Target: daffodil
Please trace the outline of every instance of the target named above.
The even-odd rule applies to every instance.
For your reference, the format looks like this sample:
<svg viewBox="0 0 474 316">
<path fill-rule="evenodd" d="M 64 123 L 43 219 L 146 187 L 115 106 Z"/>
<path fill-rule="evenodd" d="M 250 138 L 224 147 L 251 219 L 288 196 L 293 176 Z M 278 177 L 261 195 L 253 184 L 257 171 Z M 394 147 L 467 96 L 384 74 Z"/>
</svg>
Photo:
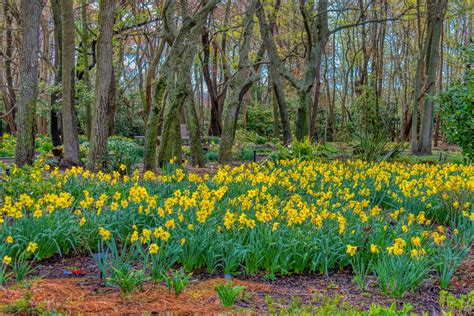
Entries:
<svg viewBox="0 0 474 316">
<path fill-rule="evenodd" d="M 150 243 L 149 249 L 149 253 L 152 254 L 156 254 L 160 248 L 156 243 L 152 243 L 151 245 Z"/>
<path fill-rule="evenodd" d="M 27 247 L 27 251 L 31 253 L 34 253 L 38 248 L 38 244 L 34 242 L 29 242 L 28 246 Z"/>
<path fill-rule="evenodd" d="M 372 245 L 371 243 L 370 248 L 371 253 L 377 254 L 378 252 L 379 254 L 379 249 L 377 245 L 373 244 Z"/>
<path fill-rule="evenodd" d="M 346 248 L 346 253 L 350 255 L 350 256 L 354 256 L 355 255 L 358 248 L 357 246 L 347 245 Z"/>
<path fill-rule="evenodd" d="M 12 260 L 12 258 L 10 256 L 6 255 L 3 258 L 2 262 L 4 265 L 8 265 L 11 264 Z"/>
</svg>

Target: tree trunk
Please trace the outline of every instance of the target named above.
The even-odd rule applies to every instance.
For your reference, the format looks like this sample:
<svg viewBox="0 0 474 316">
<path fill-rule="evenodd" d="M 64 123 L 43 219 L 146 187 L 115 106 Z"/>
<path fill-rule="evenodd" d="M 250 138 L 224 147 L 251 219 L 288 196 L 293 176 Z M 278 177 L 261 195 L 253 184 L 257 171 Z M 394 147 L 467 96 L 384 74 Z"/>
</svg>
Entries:
<svg viewBox="0 0 474 316">
<path fill-rule="evenodd" d="M 317 115 L 318 111 L 320 94 L 321 86 L 321 76 L 320 74 L 321 62 L 320 60 L 317 66 L 315 80 L 314 97 L 313 101 L 311 114 L 310 129 L 310 137 L 313 141 L 313 139 L 318 139 L 317 132 Z"/>
<path fill-rule="evenodd" d="M 43 0 L 21 0 L 20 5 L 20 16 L 22 36 L 20 51 L 19 93 L 17 123 L 18 130 L 15 157 L 15 163 L 19 168 L 26 164 L 32 164 L 34 160 L 34 143 L 35 133 L 34 129 L 35 117 L 36 103 L 38 95 L 38 87 L 39 65 L 38 57 L 40 48 L 39 44 L 40 26 L 40 20 L 43 4 Z"/>
<path fill-rule="evenodd" d="M 209 32 L 206 28 L 201 35 L 201 37 L 203 48 L 203 58 L 202 62 L 203 72 L 204 79 L 206 84 L 211 105 L 211 112 L 209 130 L 208 132 L 209 136 L 220 136 L 222 132 L 221 120 L 219 108 L 219 98 L 217 90 L 217 85 L 213 84 L 216 82 L 211 78 L 210 71 L 209 63 L 210 57 L 210 51 Z M 215 74 L 216 70 L 213 62 L 213 77 L 216 78 Z"/>
<path fill-rule="evenodd" d="M 311 20 L 309 12 L 307 10 L 305 1 L 300 0 L 299 8 L 302 15 L 306 33 L 307 41 L 306 46 L 308 51 L 306 63 L 303 72 L 302 79 L 296 79 L 279 59 L 270 56 L 271 61 L 277 62 L 279 74 L 286 78 L 294 87 L 297 91 L 298 95 L 298 104 L 295 128 L 297 140 L 301 141 L 305 138 L 309 136 L 310 127 L 311 99 L 311 90 L 314 84 L 317 71 L 317 66 L 321 59 L 322 51 L 329 35 L 328 28 L 327 12 L 328 0 L 320 0 L 317 5 L 318 16 Z M 269 52 L 273 50 L 271 47 L 275 45 L 271 32 L 266 32 L 264 38 L 268 46 Z M 257 13 L 261 22 L 261 27 L 265 25 L 264 10 L 259 0 Z"/>
<path fill-rule="evenodd" d="M 0 113 L 0 118 L 4 118 L 7 123 L 7 129 L 10 133 L 14 133 L 16 131 L 14 119 L 13 114 L 15 108 L 12 107 L 14 103 L 13 100 L 10 100 L 10 96 L 8 91 L 7 86 L 4 81 L 4 67 L 0 71 L 0 96 L 1 94 L 5 113 Z M 6 21 L 6 14 L 8 14 L 8 9 L 5 2 L 4 6 L 0 6 L 0 20 L 7 22 Z M 0 32 L 0 50 L 3 51 L 3 46 L 4 42 L 3 37 L 4 37 L 2 29 Z M 0 54 L 0 65 L 5 64 L 3 54 Z M 3 125 L 0 119 L 0 136 L 3 132 Z M 6 22 L 4 25 L 3 23 L 0 25 L 6 29 Z"/>
<path fill-rule="evenodd" d="M 198 118 L 195 106 L 194 97 L 192 86 L 190 70 L 194 57 L 195 51 L 189 54 L 188 61 L 189 59 L 188 65 L 183 65 L 183 82 L 185 83 L 187 91 L 186 95 L 188 95 L 184 101 L 184 109 L 187 127 L 189 132 L 190 142 L 191 164 L 196 167 L 204 167 L 204 159 L 200 135 L 201 134 L 200 129 Z"/>
<path fill-rule="evenodd" d="M 75 96 L 74 83 L 74 70 L 75 30 L 73 2 L 68 0 L 61 0 L 62 39 L 61 59 L 62 63 L 62 115 L 63 137 L 64 150 L 61 165 L 67 167 L 83 164 L 80 158 L 79 144 L 77 126 L 77 122 L 74 105 Z"/>
<path fill-rule="evenodd" d="M 157 50 L 153 56 L 153 58 L 146 75 L 145 90 L 145 104 L 144 113 L 145 123 L 148 124 L 148 116 L 152 107 L 152 90 L 153 82 L 155 79 L 156 73 L 156 69 L 161 58 L 165 47 L 166 41 L 162 39 Z"/>
<path fill-rule="evenodd" d="M 273 111 L 273 127 L 274 137 L 278 139 L 280 139 L 281 138 L 280 133 L 280 125 L 278 105 L 274 91 L 273 86 L 272 77 L 273 76 L 269 74 L 268 83 L 268 94 L 271 98 L 272 107 Z"/>
<path fill-rule="evenodd" d="M 144 156 L 144 170 L 155 170 L 157 161 L 157 141 L 159 126 L 160 116 L 165 100 L 164 100 L 166 88 L 167 78 L 166 70 L 162 72 L 160 77 L 156 83 L 154 89 L 153 106 L 148 116 L 147 125 L 145 131 Z"/>
<path fill-rule="evenodd" d="M 426 73 L 426 80 L 424 89 L 426 96 L 424 99 L 423 111 L 423 115 L 420 128 L 420 137 L 417 149 L 417 154 L 424 155 L 431 155 L 432 145 L 433 115 L 433 98 L 435 94 L 435 90 L 436 74 L 439 63 L 439 52 L 441 33 L 442 27 L 447 5 L 447 0 L 429 0 L 427 3 L 427 11 L 431 22 L 428 23 L 427 35 L 427 47 L 425 63 Z"/>
<path fill-rule="evenodd" d="M 204 2 L 202 8 L 191 17 L 187 13 L 187 9 L 182 7 L 183 22 L 178 32 L 173 20 L 174 14 L 174 1 L 170 1 L 170 4 L 164 10 L 166 36 L 172 44 L 169 55 L 169 65 L 170 73 L 167 86 L 169 93 L 169 103 L 166 109 L 164 119 L 158 158 L 159 165 L 162 166 L 169 161 L 174 158 L 180 159 L 181 153 L 181 143 L 179 119 L 183 104 L 190 106 L 186 101 L 190 92 L 187 79 L 190 75 L 191 67 L 195 53 L 196 44 L 193 40 L 201 33 L 208 15 L 215 7 L 218 1 L 212 0 Z M 191 150 L 192 160 L 196 162 L 203 161 L 199 129 L 192 129 L 190 130 Z M 188 120 L 193 120 L 189 123 L 192 128 L 194 124 L 194 118 L 187 117 Z M 190 114 L 189 109 L 184 113 Z M 195 118 L 197 124 L 197 114 Z"/>
<path fill-rule="evenodd" d="M 228 98 L 228 102 L 224 114 L 224 121 L 220 147 L 219 154 L 219 162 L 221 164 L 230 162 L 232 155 L 232 148 L 234 141 L 238 117 L 243 98 L 256 78 L 250 77 L 252 69 L 250 63 L 249 56 L 252 32 L 253 32 L 253 18 L 257 5 L 258 0 L 251 0 L 246 11 L 244 21 L 245 28 L 242 35 L 239 60 L 237 71 L 229 85 L 230 92 Z"/>
<path fill-rule="evenodd" d="M 413 99 L 413 104 L 411 126 L 411 151 L 413 154 L 417 153 L 418 133 L 418 122 L 420 105 L 420 101 L 422 100 L 424 93 L 422 93 L 423 67 L 426 57 L 428 34 L 425 37 L 425 42 L 426 43 L 422 44 L 421 39 L 421 29 L 419 1 L 417 1 L 417 17 L 419 33 L 419 53 L 416 70 L 415 77 Z"/>
<path fill-rule="evenodd" d="M 118 77 L 116 75 L 115 69 L 113 65 L 112 66 L 112 77 L 108 91 L 107 117 L 108 127 L 108 133 L 107 137 L 114 135 L 115 131 L 115 126 L 116 104 L 116 89 Z"/>
<path fill-rule="evenodd" d="M 86 89 L 90 90 L 89 60 L 89 32 L 88 27 L 87 8 L 88 4 L 86 0 L 81 0 L 81 22 L 82 26 L 81 37 L 82 52 L 83 58 L 83 81 L 84 79 Z M 90 140 L 91 132 L 91 105 L 88 101 L 86 104 L 86 113 L 85 117 L 86 121 L 86 135 L 88 140 Z"/>
<path fill-rule="evenodd" d="M 444 29 L 442 28 L 441 32 L 440 53 L 438 73 L 438 94 L 442 93 L 443 81 L 444 54 L 443 53 L 442 45 L 444 37 Z M 439 144 L 439 142 L 441 131 L 440 132 L 441 126 L 441 120 L 440 113 L 438 112 L 435 119 L 434 143 L 434 147 L 437 148 Z"/>
<path fill-rule="evenodd" d="M 54 82 L 55 86 L 59 86 L 61 84 L 62 68 L 62 46 L 62 26 L 61 17 L 60 0 L 51 0 L 51 8 L 54 27 Z M 54 89 L 52 93 L 50 102 L 51 106 L 50 115 L 50 128 L 52 143 L 54 147 L 58 147 L 62 145 L 60 125 L 59 122 L 60 118 L 59 113 L 57 110 L 58 105 L 57 104 L 60 99 L 60 90 Z M 54 150 L 55 155 L 62 155 L 61 150 Z"/>
<path fill-rule="evenodd" d="M 163 122 L 163 129 L 161 135 L 161 139 L 158 158 L 159 166 L 162 167 L 172 159 L 181 159 L 181 139 L 179 121 L 179 111 L 186 97 L 186 92 L 181 85 L 181 87 L 176 87 L 176 86 L 169 90 L 173 92 L 173 94 L 169 96 L 169 103 L 165 110 L 165 114 Z M 174 83 L 169 82 L 167 87 L 171 87 Z M 175 80 L 174 78 L 170 78 L 169 81 Z"/>
<path fill-rule="evenodd" d="M 8 116 L 9 126 L 10 132 L 14 133 L 17 129 L 15 125 L 17 109 L 15 108 L 17 96 L 14 87 L 12 67 L 13 53 L 13 38 L 12 31 L 13 27 L 12 22 L 12 16 L 9 11 L 8 1 L 4 1 L 3 6 L 4 6 L 5 24 L 6 30 L 5 39 L 6 37 L 5 46 L 5 77 L 7 85 L 8 95 L 8 101 L 10 110 Z"/>
<path fill-rule="evenodd" d="M 88 168 L 93 171 L 101 170 L 106 166 L 108 157 L 107 140 L 109 131 L 108 116 L 110 97 L 110 88 L 113 84 L 113 67 L 112 63 L 113 57 L 112 43 L 114 18 L 115 0 L 101 0 L 99 8 L 99 24 L 97 46 L 97 53 L 96 86 L 94 105 L 92 112 L 91 137 L 89 153 Z"/>
<path fill-rule="evenodd" d="M 263 3 L 258 2 L 256 12 L 259 22 L 260 33 L 267 51 L 268 56 L 270 61 L 269 66 L 269 74 L 271 77 L 271 81 L 275 98 L 277 102 L 282 126 L 284 143 L 288 144 L 292 142 L 292 137 L 288 114 L 288 107 L 285 96 L 282 82 L 278 67 L 281 62 L 279 57 L 277 51 L 272 32 L 271 25 L 267 22 L 262 4 Z"/>
</svg>

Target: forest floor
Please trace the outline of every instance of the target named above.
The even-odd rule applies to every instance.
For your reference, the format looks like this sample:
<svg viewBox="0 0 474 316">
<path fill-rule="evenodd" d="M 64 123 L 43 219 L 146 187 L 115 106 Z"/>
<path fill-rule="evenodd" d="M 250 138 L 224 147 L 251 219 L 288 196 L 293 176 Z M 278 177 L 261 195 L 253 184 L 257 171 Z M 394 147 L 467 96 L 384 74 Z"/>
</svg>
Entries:
<svg viewBox="0 0 474 316">
<path fill-rule="evenodd" d="M 217 314 L 228 313 L 259 314 L 277 311 L 292 304 L 319 305 L 326 299 L 340 299 L 342 304 L 361 310 L 366 310 L 374 303 L 389 307 L 394 301 L 400 309 L 405 303 L 413 306 L 412 312 L 420 313 L 427 312 L 432 316 L 440 313 L 439 301 L 440 289 L 432 277 L 428 279 L 413 293 L 409 293 L 402 298 L 393 299 L 379 291 L 373 278 L 369 280 L 367 290 L 363 291 L 353 282 L 353 275 L 349 270 L 331 272 L 329 276 L 313 274 L 279 276 L 273 281 L 266 280 L 263 274 L 247 277 L 238 275 L 232 278 L 233 284 L 246 286 L 243 296 L 238 298 L 233 308 L 226 308 L 221 305 L 214 289 L 214 285 L 230 281 L 218 272 L 212 275 L 203 271 L 194 273 L 189 284 L 180 295 L 168 291 L 164 283 L 155 285 L 147 282 L 142 289 L 126 297 L 122 296 L 119 289 L 103 285 L 99 271 L 91 257 L 56 257 L 42 261 L 38 266 L 32 279 L 19 284 L 8 286 L 0 292 L 0 307 L 3 312 L 20 313 L 34 313 L 48 312 L 74 314 L 159 314 Z M 472 247 L 470 253 L 458 269 L 447 291 L 455 295 L 466 294 L 474 289 L 474 253 Z M 77 276 L 65 276 L 63 271 L 72 266 L 83 271 Z"/>
</svg>

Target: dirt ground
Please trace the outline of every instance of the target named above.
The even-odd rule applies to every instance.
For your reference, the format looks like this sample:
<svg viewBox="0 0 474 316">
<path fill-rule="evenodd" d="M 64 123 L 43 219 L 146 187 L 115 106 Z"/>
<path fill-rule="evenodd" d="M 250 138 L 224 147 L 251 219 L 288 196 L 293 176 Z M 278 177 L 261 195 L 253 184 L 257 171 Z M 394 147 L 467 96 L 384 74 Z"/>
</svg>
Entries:
<svg viewBox="0 0 474 316">
<path fill-rule="evenodd" d="M 218 273 L 210 275 L 206 272 L 195 272 L 190 283 L 180 295 L 168 291 L 164 284 L 153 285 L 147 282 L 141 290 L 123 298 L 118 288 L 103 286 L 99 276 L 99 272 L 91 257 L 70 257 L 64 258 L 56 257 L 42 262 L 27 286 L 11 285 L 0 291 L 0 305 L 11 304 L 29 294 L 31 306 L 41 306 L 48 311 L 63 312 L 70 314 L 93 314 L 122 315 L 159 314 L 220 314 L 234 312 L 245 314 L 261 314 L 267 312 L 266 296 L 270 296 L 276 306 L 285 306 L 296 298 L 302 303 L 318 304 L 324 297 L 334 297 L 339 294 L 343 300 L 360 309 L 366 309 L 374 302 L 388 307 L 394 300 L 379 291 L 373 279 L 369 280 L 368 290 L 362 291 L 352 280 L 352 275 L 349 270 L 333 273 L 329 276 L 310 274 L 277 277 L 275 281 L 266 280 L 263 273 L 254 277 L 235 276 L 231 279 L 235 284 L 246 286 L 244 294 L 238 298 L 233 308 L 223 308 L 213 287 L 217 284 L 230 281 Z M 438 302 L 440 289 L 433 277 L 423 283 L 415 293 L 409 293 L 403 298 L 395 300 L 400 308 L 406 302 L 414 306 L 413 312 L 427 311 L 431 314 L 439 314 Z M 465 294 L 474 289 L 474 253 L 471 248 L 471 253 L 459 268 L 448 290 L 455 295 Z M 81 276 L 65 276 L 63 270 L 71 267 L 82 269 Z"/>
</svg>

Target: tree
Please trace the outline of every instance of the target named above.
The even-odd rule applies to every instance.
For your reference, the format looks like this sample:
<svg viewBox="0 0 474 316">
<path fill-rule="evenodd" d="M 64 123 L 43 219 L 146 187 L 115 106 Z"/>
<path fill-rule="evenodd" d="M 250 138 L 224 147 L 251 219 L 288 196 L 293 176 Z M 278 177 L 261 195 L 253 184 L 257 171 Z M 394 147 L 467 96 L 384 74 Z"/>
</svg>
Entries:
<svg viewBox="0 0 474 316">
<path fill-rule="evenodd" d="M 317 69 L 320 65 L 323 49 L 329 35 L 328 26 L 328 15 L 327 11 L 328 5 L 328 0 L 320 0 L 317 5 L 318 13 L 315 17 L 311 17 L 307 7 L 306 1 L 300 0 L 299 8 L 305 28 L 306 38 L 307 59 L 303 71 L 302 79 L 297 79 L 285 66 L 276 53 L 269 54 L 272 63 L 276 64 L 279 71 L 282 76 L 289 81 L 292 86 L 297 90 L 298 96 L 298 104 L 295 128 L 297 140 L 302 141 L 304 138 L 309 136 L 310 129 L 311 97 L 310 93 L 315 81 L 317 74 Z M 265 35 L 267 43 L 267 49 L 272 50 L 272 47 L 276 47 L 274 38 L 272 32 L 266 32 Z M 261 22 L 263 18 L 263 8 L 260 4 L 259 9 L 262 13 L 258 14 Z M 265 21 L 260 23 L 265 25 Z"/>
<path fill-rule="evenodd" d="M 38 94 L 39 60 L 38 62 L 39 48 L 40 20 L 43 4 L 43 0 L 21 0 L 20 5 L 20 19 L 22 36 L 20 49 L 19 82 L 19 91 L 17 123 L 18 130 L 15 157 L 15 163 L 19 168 L 26 164 L 32 164 L 34 160 L 35 118 L 36 105 Z"/>
<path fill-rule="evenodd" d="M 114 85 L 113 68 L 112 62 L 113 58 L 113 51 L 112 46 L 115 0 L 100 0 L 99 11 L 99 24 L 97 46 L 97 61 L 95 93 L 94 105 L 91 114 L 91 136 L 89 153 L 88 158 L 88 168 L 94 171 L 101 170 L 106 167 L 108 156 L 107 141 L 109 130 L 109 119 L 106 115 L 109 113 L 110 101 L 110 94 L 111 86 Z"/>
<path fill-rule="evenodd" d="M 427 29 L 425 40 L 424 59 L 424 64 L 426 77 L 424 85 L 423 112 L 420 130 L 420 138 L 415 153 L 421 155 L 430 155 L 432 146 L 433 114 L 433 106 L 435 94 L 435 87 L 437 69 L 439 62 L 439 51 L 440 41 L 444 17 L 446 12 L 447 4 L 447 0 L 427 0 L 427 12 L 428 16 Z"/>
<path fill-rule="evenodd" d="M 51 0 L 51 7 L 54 29 L 54 82 L 55 86 L 59 86 L 62 80 L 62 33 L 62 22 L 60 4 L 60 0 Z M 50 128 L 52 143 L 54 147 L 62 146 L 61 134 L 59 126 L 59 114 L 56 108 L 56 104 L 60 98 L 60 91 L 55 88 L 51 94 L 50 126 Z"/>
<path fill-rule="evenodd" d="M 260 32 L 262 38 L 268 54 L 270 63 L 269 64 L 269 75 L 276 102 L 278 105 L 278 112 L 280 115 L 283 131 L 283 139 L 286 145 L 287 144 L 291 143 L 292 139 L 291 131 L 288 114 L 288 108 L 284 92 L 283 85 L 280 74 L 278 70 L 278 67 L 280 63 L 279 58 L 275 44 L 272 39 L 275 26 L 274 17 L 271 22 L 267 22 L 263 9 L 263 5 L 259 1 L 257 11 L 257 15 L 259 20 Z M 278 0 L 275 5 L 276 9 L 278 9 L 280 5 L 280 1 Z"/>
<path fill-rule="evenodd" d="M 176 28 L 174 14 L 175 0 L 169 0 L 165 6 L 164 15 L 167 41 L 171 44 L 169 55 L 169 68 L 170 73 L 167 85 L 169 97 L 169 102 L 165 109 L 161 139 L 158 158 L 160 167 L 173 158 L 179 158 L 181 154 L 181 139 L 179 123 L 179 114 L 184 104 L 185 118 L 190 132 L 191 160 L 193 165 L 203 166 L 203 157 L 200 136 L 199 126 L 195 109 L 189 107 L 194 107 L 192 99 L 191 79 L 190 74 L 192 62 L 196 52 L 196 46 L 195 38 L 201 33 L 208 15 L 215 7 L 218 0 L 202 1 L 202 7 L 192 16 L 188 16 L 188 8 L 185 6 L 181 8 L 181 17 L 183 22 L 178 31 Z"/>
<path fill-rule="evenodd" d="M 89 69 L 89 32 L 88 28 L 87 7 L 88 3 L 84 0 L 80 0 L 81 12 L 81 23 L 82 29 L 80 35 L 82 48 L 83 68 L 83 79 L 85 83 L 86 88 L 89 89 L 91 88 L 90 82 Z M 87 101 L 86 108 L 86 136 L 90 141 L 91 131 L 91 104 Z"/>
<path fill-rule="evenodd" d="M 8 1 L 4 1 L 3 5 L 2 20 L 6 22 L 2 26 L 5 30 L 5 47 L 3 50 L 3 30 L 0 39 L 0 47 L 4 53 L 0 55 L 0 60 L 4 67 L 5 75 L 5 84 L 3 81 L 3 70 L 0 70 L 0 90 L 4 107 L 5 113 L 0 113 L 0 117 L 4 117 L 7 122 L 9 132 L 14 133 L 16 132 L 15 118 L 17 109 L 16 108 L 16 93 L 14 88 L 12 71 L 13 49 L 12 22 L 12 17 L 10 13 Z"/>
<path fill-rule="evenodd" d="M 253 17 L 257 6 L 258 0 L 251 0 L 245 14 L 244 23 L 244 30 L 242 34 L 238 67 L 229 85 L 229 95 L 225 107 L 223 128 L 219 153 L 219 163 L 226 163 L 231 160 L 232 148 L 234 140 L 237 122 L 243 98 L 250 87 L 258 77 L 254 72 L 254 68 L 250 63 L 249 56 L 254 22 Z"/>
<path fill-rule="evenodd" d="M 159 123 L 162 111 L 163 111 L 165 100 L 166 87 L 168 79 L 167 76 L 166 71 L 164 70 L 157 81 L 155 85 L 155 90 L 153 100 L 153 105 L 147 119 L 147 123 L 145 131 L 144 158 L 144 170 L 155 170 L 157 161 L 157 139 L 159 128 Z M 165 66 L 167 63 L 165 61 Z"/>
<path fill-rule="evenodd" d="M 79 142 L 78 137 L 77 122 L 74 105 L 75 92 L 74 89 L 74 70 L 75 30 L 73 2 L 69 0 L 61 0 L 62 39 L 62 47 L 61 51 L 62 71 L 62 126 L 64 150 L 61 165 L 66 167 L 83 164 L 80 157 Z"/>
</svg>

